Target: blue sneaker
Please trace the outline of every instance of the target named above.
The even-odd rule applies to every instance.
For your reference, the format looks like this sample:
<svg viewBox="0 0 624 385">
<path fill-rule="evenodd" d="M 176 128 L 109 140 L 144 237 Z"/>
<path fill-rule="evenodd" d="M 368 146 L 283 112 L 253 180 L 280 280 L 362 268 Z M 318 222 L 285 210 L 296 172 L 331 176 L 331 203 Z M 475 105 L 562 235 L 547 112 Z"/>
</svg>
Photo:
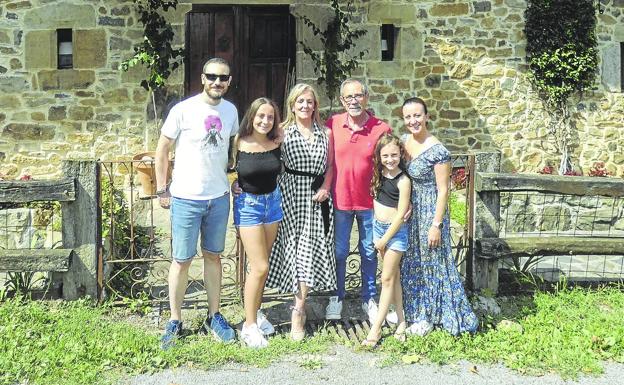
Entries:
<svg viewBox="0 0 624 385">
<path fill-rule="evenodd" d="M 218 312 L 213 315 L 213 316 L 206 319 L 204 323 L 204 328 L 207 332 L 210 331 L 216 339 L 222 342 L 227 343 L 235 341 L 235 332 L 222 315 Z"/>
<path fill-rule="evenodd" d="M 167 350 L 173 346 L 174 346 L 177 340 L 181 333 L 182 327 L 182 322 L 178 320 L 169 320 L 165 328 L 165 332 L 160 339 L 160 345 L 162 350 Z"/>
</svg>

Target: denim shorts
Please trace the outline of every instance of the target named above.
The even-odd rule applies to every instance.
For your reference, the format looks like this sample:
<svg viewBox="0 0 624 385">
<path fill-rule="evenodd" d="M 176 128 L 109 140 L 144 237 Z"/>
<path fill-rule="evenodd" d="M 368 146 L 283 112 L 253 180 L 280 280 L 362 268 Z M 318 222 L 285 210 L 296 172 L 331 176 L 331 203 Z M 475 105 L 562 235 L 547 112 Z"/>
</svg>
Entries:
<svg viewBox="0 0 624 385">
<path fill-rule="evenodd" d="M 265 194 L 255 194 L 243 192 L 234 198 L 234 222 L 235 226 L 242 227 L 253 226 L 265 224 L 269 224 L 281 221 L 283 217 L 283 213 L 281 203 L 281 193 L 279 187 L 272 192 Z"/>
<path fill-rule="evenodd" d="M 400 252 L 404 252 L 407 250 L 408 242 L 408 227 L 406 223 L 403 223 L 399 229 L 392 238 L 388 241 L 386 248 L 389 249 Z M 373 225 L 373 240 L 376 241 L 382 238 L 391 225 L 391 223 L 381 222 L 375 219 Z"/>
<path fill-rule="evenodd" d="M 197 255 L 197 244 L 201 232 L 201 249 L 209 253 L 218 254 L 223 252 L 225 245 L 225 239 L 230 206 L 230 197 L 228 193 L 220 197 L 208 200 L 192 200 L 173 197 L 171 203 L 172 249 L 173 258 L 179 262 L 185 262 Z"/>
</svg>

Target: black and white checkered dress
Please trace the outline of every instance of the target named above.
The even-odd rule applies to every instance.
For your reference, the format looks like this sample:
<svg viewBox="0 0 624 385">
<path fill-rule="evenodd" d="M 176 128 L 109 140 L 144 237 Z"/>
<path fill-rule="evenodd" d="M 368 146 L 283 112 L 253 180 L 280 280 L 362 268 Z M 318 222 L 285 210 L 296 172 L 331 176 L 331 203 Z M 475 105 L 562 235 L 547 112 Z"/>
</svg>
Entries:
<svg viewBox="0 0 624 385">
<path fill-rule="evenodd" d="M 313 192 L 311 188 L 313 177 L 283 173 L 278 180 L 282 195 L 282 205 L 284 214 L 269 261 L 270 265 L 266 287 L 277 288 L 283 293 L 298 293 L 298 282 L 303 281 L 311 290 L 334 290 L 336 286 L 333 213 L 333 206 L 330 198 L 329 232 L 325 234 L 321 205 L 312 201 Z M 287 127 L 282 145 L 282 154 L 285 166 L 290 169 L 315 174 L 321 174 L 325 172 L 328 156 L 328 137 L 325 131 L 316 125 L 314 131 L 314 145 L 305 140 L 295 125 Z"/>
</svg>

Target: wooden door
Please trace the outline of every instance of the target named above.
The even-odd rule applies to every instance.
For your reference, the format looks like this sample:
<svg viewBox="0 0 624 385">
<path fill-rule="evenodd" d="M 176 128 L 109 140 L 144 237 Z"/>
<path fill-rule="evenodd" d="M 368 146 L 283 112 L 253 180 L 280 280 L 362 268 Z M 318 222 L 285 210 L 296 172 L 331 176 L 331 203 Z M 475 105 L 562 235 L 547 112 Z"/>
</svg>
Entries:
<svg viewBox="0 0 624 385">
<path fill-rule="evenodd" d="M 226 98 L 236 105 L 241 116 L 252 101 L 258 97 L 265 96 L 272 98 L 282 107 L 288 70 L 294 68 L 295 58 L 295 30 L 294 19 L 290 14 L 287 6 L 217 6 L 195 5 L 186 18 L 186 46 L 188 50 L 186 69 L 185 91 L 187 97 L 203 91 L 200 77 L 204 61 L 216 56 L 224 58 L 231 64 L 232 82 Z"/>
</svg>

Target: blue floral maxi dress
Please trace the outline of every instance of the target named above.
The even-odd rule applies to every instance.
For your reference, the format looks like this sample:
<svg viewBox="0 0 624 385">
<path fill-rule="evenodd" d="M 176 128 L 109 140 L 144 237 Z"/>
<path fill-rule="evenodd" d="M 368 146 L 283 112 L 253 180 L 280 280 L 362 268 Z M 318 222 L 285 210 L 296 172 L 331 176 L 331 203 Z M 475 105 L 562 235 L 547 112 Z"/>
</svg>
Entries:
<svg viewBox="0 0 624 385">
<path fill-rule="evenodd" d="M 437 143 L 430 147 L 407 163 L 407 171 L 412 181 L 411 201 L 413 210 L 409 224 L 409 239 L 408 248 L 402 260 L 400 270 L 405 316 L 409 324 L 424 321 L 436 326 L 440 326 L 454 335 L 464 332 L 475 332 L 478 326 L 478 320 L 473 311 L 467 298 L 451 252 L 450 223 L 448 209 L 443 218 L 444 225 L 441 234 L 441 246 L 432 249 L 428 248 L 428 232 L 434 219 L 437 195 L 437 187 L 435 179 L 434 168 L 436 164 L 450 162 L 450 152 L 441 144 Z"/>
</svg>

